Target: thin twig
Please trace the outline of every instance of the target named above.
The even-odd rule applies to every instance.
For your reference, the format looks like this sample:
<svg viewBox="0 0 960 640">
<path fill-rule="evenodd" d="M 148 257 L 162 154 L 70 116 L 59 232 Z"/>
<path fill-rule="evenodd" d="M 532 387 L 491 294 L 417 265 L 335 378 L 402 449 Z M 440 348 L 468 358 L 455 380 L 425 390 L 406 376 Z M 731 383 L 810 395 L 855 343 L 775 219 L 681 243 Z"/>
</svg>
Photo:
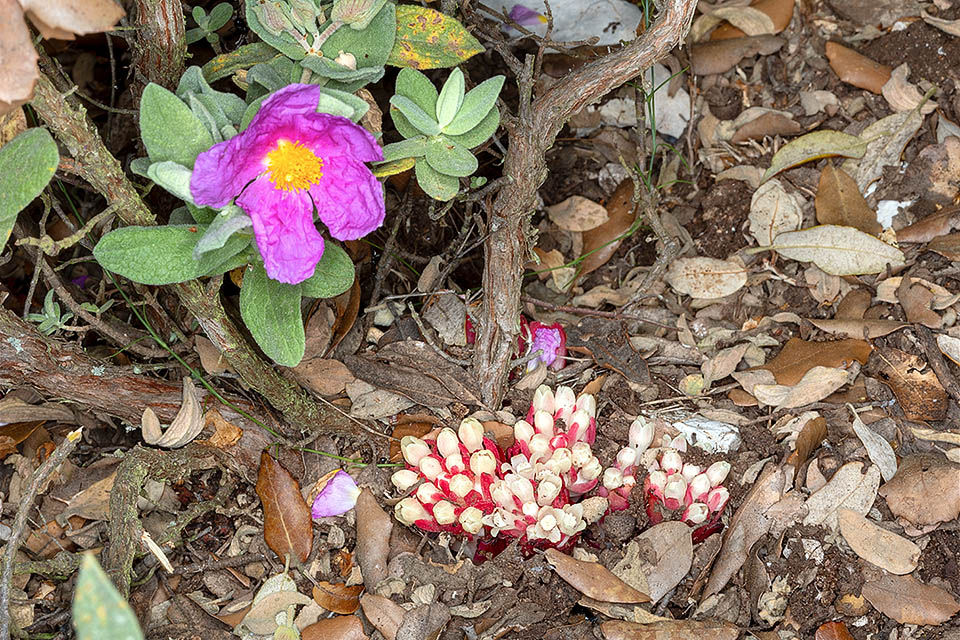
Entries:
<svg viewBox="0 0 960 640">
<path fill-rule="evenodd" d="M 655 326 L 671 331 L 677 331 L 676 327 L 668 325 L 655 321 L 647 319 L 636 313 L 628 312 L 609 312 L 570 306 L 557 305 L 528 296 L 521 296 L 521 301 L 530 304 L 553 311 L 589 316 L 608 318 L 618 320 L 625 320 L 636 321 Z"/>
<path fill-rule="evenodd" d="M 0 577 L 0 624 L 0 640 L 10 640 L 10 616 L 6 614 L 9 610 L 10 588 L 15 556 L 26 528 L 27 517 L 36 496 L 48 477 L 57 469 L 78 444 L 82 433 L 82 427 L 69 433 L 42 465 L 34 472 L 19 503 L 11 533 L 3 557 L 3 571 Z"/>
<path fill-rule="evenodd" d="M 424 339 L 431 348 L 442 357 L 453 364 L 466 367 L 470 365 L 470 361 L 453 357 L 442 350 L 433 340 L 413 306 L 409 301 L 407 307 L 418 327 Z"/>
</svg>

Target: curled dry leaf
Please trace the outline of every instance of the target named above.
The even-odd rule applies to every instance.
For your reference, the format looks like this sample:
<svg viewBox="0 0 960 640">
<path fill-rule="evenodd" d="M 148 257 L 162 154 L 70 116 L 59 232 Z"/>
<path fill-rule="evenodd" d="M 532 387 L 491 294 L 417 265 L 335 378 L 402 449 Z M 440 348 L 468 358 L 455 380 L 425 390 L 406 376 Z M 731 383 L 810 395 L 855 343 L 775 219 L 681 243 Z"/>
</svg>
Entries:
<svg viewBox="0 0 960 640">
<path fill-rule="evenodd" d="M 937 310 L 942 310 L 950 307 L 960 300 L 960 293 L 952 293 L 946 288 L 921 278 L 908 278 L 911 285 L 924 287 L 931 292 L 931 308 Z M 897 297 L 898 291 L 903 283 L 903 277 L 897 276 L 886 279 L 877 285 L 875 296 L 875 300 L 895 304 L 901 302 Z"/>
<path fill-rule="evenodd" d="M 802 125 L 794 120 L 791 113 L 770 112 L 764 114 L 741 127 L 730 138 L 731 143 L 738 144 L 753 140 L 760 140 L 768 136 L 794 136 L 804 131 Z"/>
<path fill-rule="evenodd" d="M 852 158 L 861 158 L 867 150 L 867 143 L 859 137 L 837 131 L 822 130 L 812 132 L 791 141 L 779 149 L 774 155 L 771 161 L 771 165 L 763 175 L 761 182 L 765 182 L 781 171 L 814 160 L 826 157 L 837 156 Z"/>
<path fill-rule="evenodd" d="M 356 502 L 357 534 L 356 555 L 367 590 L 373 592 L 377 584 L 387 577 L 387 565 L 390 534 L 394 525 L 392 517 L 385 513 L 369 489 L 363 488 Z"/>
<path fill-rule="evenodd" d="M 846 626 L 843 622 L 835 621 L 831 621 L 823 624 L 819 626 L 815 634 L 815 640 L 854 640 Z"/>
<path fill-rule="evenodd" d="M 948 206 L 937 213 L 928 216 L 904 228 L 897 231 L 897 241 L 903 243 L 924 243 L 929 242 L 940 236 L 948 234 L 955 229 L 960 228 L 960 206 Z"/>
<path fill-rule="evenodd" d="M 883 272 L 889 263 L 892 267 L 902 266 L 905 262 L 904 254 L 898 249 L 872 236 L 852 227 L 832 225 L 821 225 L 798 231 L 783 233 L 776 237 L 772 245 L 748 250 L 750 254 L 766 250 L 774 250 L 788 258 L 805 262 L 813 262 L 826 273 L 839 276 L 873 274 Z"/>
<path fill-rule="evenodd" d="M 866 340 L 850 339 L 828 342 L 816 342 L 806 341 L 799 338 L 791 338 L 784 346 L 776 357 L 757 369 L 770 370 L 774 375 L 778 384 L 790 386 L 797 384 L 809 370 L 815 367 L 847 367 L 853 360 L 865 365 L 873 349 Z"/>
<path fill-rule="evenodd" d="M 960 465 L 950 461 L 937 454 L 916 454 L 904 457 L 894 478 L 880 489 L 879 493 L 886 501 L 893 514 L 917 526 L 932 525 L 952 520 L 960 516 Z"/>
<path fill-rule="evenodd" d="M 648 594 L 652 602 L 657 602 L 680 582 L 688 573 L 692 565 L 693 555 L 692 530 L 687 524 L 677 521 L 659 523 L 649 529 L 628 544 L 622 560 L 612 569 L 613 573 L 629 585 L 642 592 Z"/>
<path fill-rule="evenodd" d="M 817 220 L 820 224 L 838 225 L 852 227 L 874 235 L 879 234 L 882 229 L 875 212 L 869 207 L 857 188 L 855 181 L 844 171 L 828 164 L 821 173 L 815 204 Z"/>
<path fill-rule="evenodd" d="M 790 464 L 797 470 L 809 459 L 811 454 L 816 450 L 827 437 L 827 426 L 826 419 L 813 412 L 816 417 L 806 421 L 800 430 L 795 441 L 795 448 L 786 461 L 786 464 Z"/>
<path fill-rule="evenodd" d="M 882 87 L 882 94 L 893 110 L 899 112 L 912 110 L 919 106 L 921 115 L 926 115 L 936 110 L 938 105 L 934 102 L 928 101 L 922 104 L 923 97 L 918 89 L 907 80 L 910 72 L 908 63 L 903 63 L 893 70 L 888 81 Z"/>
<path fill-rule="evenodd" d="M 846 405 L 853 415 L 852 425 L 856 434 L 863 444 L 871 461 L 878 467 L 885 482 L 889 482 L 897 472 L 897 464 L 896 455 L 888 441 L 864 424 L 852 405 Z"/>
<path fill-rule="evenodd" d="M 960 605 L 952 595 L 943 589 L 932 585 L 925 585 L 912 576 L 886 575 L 878 579 L 863 584 L 862 594 L 871 604 L 885 615 L 902 624 L 937 625 L 944 623 L 960 610 Z"/>
<path fill-rule="evenodd" d="M 404 616 L 406 612 L 402 607 L 386 597 L 369 593 L 365 593 L 361 598 L 360 603 L 365 616 L 376 629 L 388 640 L 395 640 Z"/>
<path fill-rule="evenodd" d="M 332 638 L 339 640 L 364 640 L 369 637 L 363 632 L 363 624 L 357 616 L 345 615 L 321 620 L 304 628 L 300 636 L 302 640 L 328 640 Z"/>
<path fill-rule="evenodd" d="M 671 620 L 642 623 L 626 621 L 608 621 L 601 624 L 600 629 L 605 640 L 658 640 L 662 639 L 677 640 L 700 640 L 707 637 L 713 640 L 736 640 L 740 635 L 740 629 L 732 623 L 720 620 L 711 620 Z"/>
<path fill-rule="evenodd" d="M 756 55 L 769 55 L 779 50 L 784 45 L 785 40 L 779 36 L 767 35 L 758 35 L 728 40 L 713 41 L 695 44 L 691 48 L 691 71 L 697 75 L 706 75 L 723 73 L 734 67 L 744 58 Z"/>
<path fill-rule="evenodd" d="M 890 115 L 870 124 L 859 136 L 867 146 L 862 158 L 846 160 L 841 167 L 853 177 L 861 193 L 865 193 L 868 187 L 881 176 L 885 166 L 899 166 L 901 155 L 907 144 L 922 126 L 923 118 L 916 109 Z"/>
<path fill-rule="evenodd" d="M 878 378 L 887 384 L 895 394 L 907 419 L 915 421 L 940 420 L 946 415 L 948 403 L 948 395 L 933 370 L 919 357 L 891 347 L 886 347 L 876 352 L 876 357 Z"/>
<path fill-rule="evenodd" d="M 824 331 L 837 335 L 852 338 L 860 338 L 871 339 L 887 335 L 910 324 L 893 320 L 875 319 L 860 320 L 848 319 L 825 319 L 807 318 L 810 323 Z"/>
<path fill-rule="evenodd" d="M 960 338 L 949 336 L 945 334 L 936 335 L 937 344 L 941 352 L 944 355 L 956 364 L 960 365 Z"/>
<path fill-rule="evenodd" d="M 841 533 L 854 552 L 863 559 L 893 574 L 902 575 L 911 573 L 917 566 L 921 551 L 917 545 L 906 539 L 873 523 L 862 515 L 849 509 L 843 508 L 838 510 L 838 522 Z"/>
<path fill-rule="evenodd" d="M 635 208 L 632 201 L 634 188 L 632 180 L 626 179 L 619 184 L 605 207 L 610 218 L 603 224 L 583 233 L 582 261 L 580 265 L 579 276 L 580 278 L 604 265 L 615 253 L 623 239 L 635 223 Z"/>
<path fill-rule="evenodd" d="M 860 369 L 859 364 L 855 364 L 848 369 L 816 366 L 807 371 L 801 379 L 794 385 L 785 385 L 755 384 L 750 392 L 762 405 L 769 405 L 778 409 L 787 408 L 794 408 L 822 400 L 843 386 L 853 381 L 859 373 Z"/>
<path fill-rule="evenodd" d="M 359 598 L 364 589 L 363 585 L 354 585 L 350 586 L 340 583 L 336 584 L 319 580 L 312 591 L 314 601 L 322 607 L 337 614 L 351 614 L 356 611 L 360 603 Z"/>
<path fill-rule="evenodd" d="M 165 431 L 161 431 L 161 425 L 158 418 L 151 408 L 147 407 L 143 413 L 141 423 L 142 436 L 148 444 L 166 448 L 181 448 L 196 438 L 202 430 L 205 423 L 196 389 L 190 377 L 183 377 L 182 405 L 171 424 Z"/>
<path fill-rule="evenodd" d="M 935 27 L 948 34 L 960 37 L 960 20 L 948 20 L 932 16 L 924 10 L 921 10 L 921 15 L 924 21 L 925 22 Z"/>
<path fill-rule="evenodd" d="M 582 196 L 572 196 L 563 201 L 546 208 L 550 220 L 560 228 L 568 231 L 581 232 L 593 229 L 606 222 L 610 217 L 605 207 Z"/>
<path fill-rule="evenodd" d="M 803 199 L 796 195 L 788 193 L 779 180 L 772 179 L 760 186 L 754 193 L 751 200 L 749 217 L 750 223 L 749 231 L 761 246 L 772 244 L 774 240 L 779 234 L 800 229 L 802 221 L 802 213 Z"/>
<path fill-rule="evenodd" d="M 931 251 L 941 254 L 950 260 L 960 260 L 960 234 L 954 233 L 937 237 L 930 241 L 926 248 Z"/>
<path fill-rule="evenodd" d="M 694 42 L 699 42 L 713 29 L 725 21 L 742 31 L 742 35 L 753 35 L 773 34 L 777 32 L 776 28 L 770 16 L 754 7 L 749 6 L 743 7 L 728 6 L 712 9 L 706 9 L 694 22 L 689 33 Z"/>
<path fill-rule="evenodd" d="M 889 79 L 892 71 L 890 67 L 880 64 L 853 50 L 834 42 L 827 42 L 825 47 L 830 66 L 842 81 L 852 85 L 872 92 L 876 94 L 880 94 L 884 85 Z"/>
<path fill-rule="evenodd" d="M 864 474 L 862 462 L 849 462 L 841 467 L 825 486 L 810 496 L 806 502 L 807 514 L 803 521 L 803 525 L 820 525 L 835 531 L 838 527 L 837 510 L 845 507 L 862 515 L 867 513 L 875 501 L 880 480 L 880 473 L 876 466 L 871 466 Z"/>
<path fill-rule="evenodd" d="M 701 256 L 697 257 L 676 259 L 672 262 L 665 277 L 666 281 L 678 292 L 700 299 L 711 299 L 722 298 L 735 292 L 744 286 L 747 280 L 747 271 L 744 265 L 733 260 L 722 260 Z"/>
<path fill-rule="evenodd" d="M 282 466 L 267 453 L 262 452 L 256 491 L 263 505 L 264 515 L 264 536 L 268 546 L 282 559 L 288 554 L 305 563 L 311 549 L 313 540 L 313 532 L 310 511 L 301 494 L 299 484 Z"/>
<path fill-rule="evenodd" d="M 774 25 L 774 33 L 778 33 L 784 30 L 789 24 L 793 15 L 794 3 L 790 0 L 758 0 L 750 4 L 751 8 L 761 11 L 770 17 Z M 711 40 L 731 39 L 740 38 L 747 34 L 730 24 L 723 24 L 711 33 Z"/>
<path fill-rule="evenodd" d="M 607 602 L 628 603 L 637 603 L 650 602 L 651 598 L 647 595 L 638 591 L 624 582 L 609 570 L 598 563 L 578 560 L 555 549 L 551 548 L 546 550 L 545 557 L 560 577 L 583 594 L 593 599 Z"/>
</svg>

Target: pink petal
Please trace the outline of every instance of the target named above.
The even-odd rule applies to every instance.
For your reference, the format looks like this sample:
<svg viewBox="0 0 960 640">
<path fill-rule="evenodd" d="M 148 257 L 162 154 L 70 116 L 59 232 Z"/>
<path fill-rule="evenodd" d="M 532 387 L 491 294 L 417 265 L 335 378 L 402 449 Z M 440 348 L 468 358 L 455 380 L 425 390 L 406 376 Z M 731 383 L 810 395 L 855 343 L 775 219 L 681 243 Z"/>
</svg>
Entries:
<svg viewBox="0 0 960 640">
<path fill-rule="evenodd" d="M 379 227 L 383 222 L 385 215 L 385 205 L 382 185 L 364 164 L 344 156 L 334 158 L 324 157 L 323 176 L 319 183 L 310 187 L 310 193 L 319 213 L 319 217 L 329 229 L 332 236 L 340 240 L 351 240 L 363 237 Z"/>
<path fill-rule="evenodd" d="M 351 476 L 342 470 L 336 473 L 326 484 L 316 497 L 312 506 L 312 515 L 314 519 L 325 517 L 341 515 L 355 506 L 360 490 Z"/>
</svg>

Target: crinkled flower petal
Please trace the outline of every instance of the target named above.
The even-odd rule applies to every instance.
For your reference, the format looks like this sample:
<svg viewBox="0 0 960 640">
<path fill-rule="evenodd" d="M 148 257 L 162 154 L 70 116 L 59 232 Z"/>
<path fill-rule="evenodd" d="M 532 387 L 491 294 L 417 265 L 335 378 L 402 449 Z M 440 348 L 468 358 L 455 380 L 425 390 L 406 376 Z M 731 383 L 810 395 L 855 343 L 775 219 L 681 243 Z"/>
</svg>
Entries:
<svg viewBox="0 0 960 640">
<path fill-rule="evenodd" d="M 532 334 L 532 341 L 530 347 L 530 352 L 539 350 L 542 352 L 537 359 L 558 370 L 565 364 L 563 358 L 566 354 L 566 338 L 563 330 L 559 323 L 552 325 L 545 325 L 539 322 L 534 322 L 529 324 Z M 529 368 L 535 368 L 536 359 L 530 362 Z"/>
<path fill-rule="evenodd" d="M 316 497 L 312 506 L 312 518 L 318 518 L 340 515 L 348 511 L 355 506 L 360 490 L 351 476 L 345 472 L 341 470 L 328 480 L 326 484 Z"/>
<path fill-rule="evenodd" d="M 307 279 L 311 276 L 324 251 L 324 241 L 313 224 L 313 204 L 305 191 L 277 191 L 266 177 L 261 177 L 248 186 L 237 200 L 237 204 L 251 217 L 257 245 L 269 277 L 280 282 L 295 284 Z"/>
<path fill-rule="evenodd" d="M 317 207 L 320 218 L 329 229 L 332 236 L 340 240 L 351 240 L 363 237 L 381 225 L 385 215 L 385 205 L 382 185 L 365 165 L 345 156 L 329 160 L 324 167 L 324 178 L 317 184 L 311 187 L 310 192 Z"/>
<path fill-rule="evenodd" d="M 269 141 L 263 140 L 264 136 L 251 136 L 241 134 L 231 139 L 215 145 L 197 156 L 190 184 L 190 190 L 197 205 L 218 208 L 224 207 L 243 190 L 246 185 L 264 171 L 263 158 L 268 148 Z"/>
</svg>

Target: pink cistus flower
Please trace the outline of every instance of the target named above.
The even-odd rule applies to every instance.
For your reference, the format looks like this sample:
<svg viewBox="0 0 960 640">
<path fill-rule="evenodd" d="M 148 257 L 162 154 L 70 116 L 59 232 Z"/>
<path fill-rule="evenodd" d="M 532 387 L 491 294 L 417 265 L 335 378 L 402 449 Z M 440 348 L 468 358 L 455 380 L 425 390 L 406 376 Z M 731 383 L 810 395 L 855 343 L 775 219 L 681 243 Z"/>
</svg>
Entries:
<svg viewBox="0 0 960 640">
<path fill-rule="evenodd" d="M 546 23 L 547 19 L 541 14 L 521 4 L 517 4 L 512 7 L 508 15 L 517 24 L 526 26 Z"/>
<path fill-rule="evenodd" d="M 535 369 L 539 360 L 551 369 L 555 371 L 561 370 L 566 365 L 566 337 L 564 329 L 559 322 L 551 325 L 547 325 L 538 321 L 533 321 L 528 324 L 530 339 L 528 354 L 538 350 L 542 353 L 538 357 L 527 363 L 527 371 Z"/>
<path fill-rule="evenodd" d="M 380 227 L 385 215 L 383 188 L 364 163 L 383 159 L 382 150 L 372 135 L 345 117 L 316 112 L 321 91 L 316 85 L 292 84 L 276 92 L 265 100 L 246 130 L 229 140 L 215 145 L 197 157 L 189 189 L 197 205 L 220 208 L 234 201 L 251 217 L 255 239 L 269 277 L 280 282 L 296 284 L 312 276 L 324 250 L 324 241 L 314 224 L 314 208 L 334 239 L 342 240 L 357 239 Z"/>
<path fill-rule="evenodd" d="M 434 436 L 423 439 L 407 436 L 401 439 L 401 451 L 407 466 L 391 476 L 398 491 L 409 494 L 395 505 L 395 516 L 401 523 L 432 532 L 445 531 L 478 540 L 478 551 L 497 550 L 516 538 L 525 554 L 544 547 L 570 548 L 588 524 L 595 522 L 608 512 L 609 501 L 600 496 L 583 497 L 598 484 L 603 468 L 591 449 L 596 431 L 596 402 L 590 394 L 577 397 L 568 387 L 558 387 L 556 396 L 548 386 L 537 388 L 528 416 L 514 425 L 515 443 L 506 453 L 484 433 L 482 424 L 471 417 L 463 420 L 456 431 L 446 427 Z"/>
</svg>

